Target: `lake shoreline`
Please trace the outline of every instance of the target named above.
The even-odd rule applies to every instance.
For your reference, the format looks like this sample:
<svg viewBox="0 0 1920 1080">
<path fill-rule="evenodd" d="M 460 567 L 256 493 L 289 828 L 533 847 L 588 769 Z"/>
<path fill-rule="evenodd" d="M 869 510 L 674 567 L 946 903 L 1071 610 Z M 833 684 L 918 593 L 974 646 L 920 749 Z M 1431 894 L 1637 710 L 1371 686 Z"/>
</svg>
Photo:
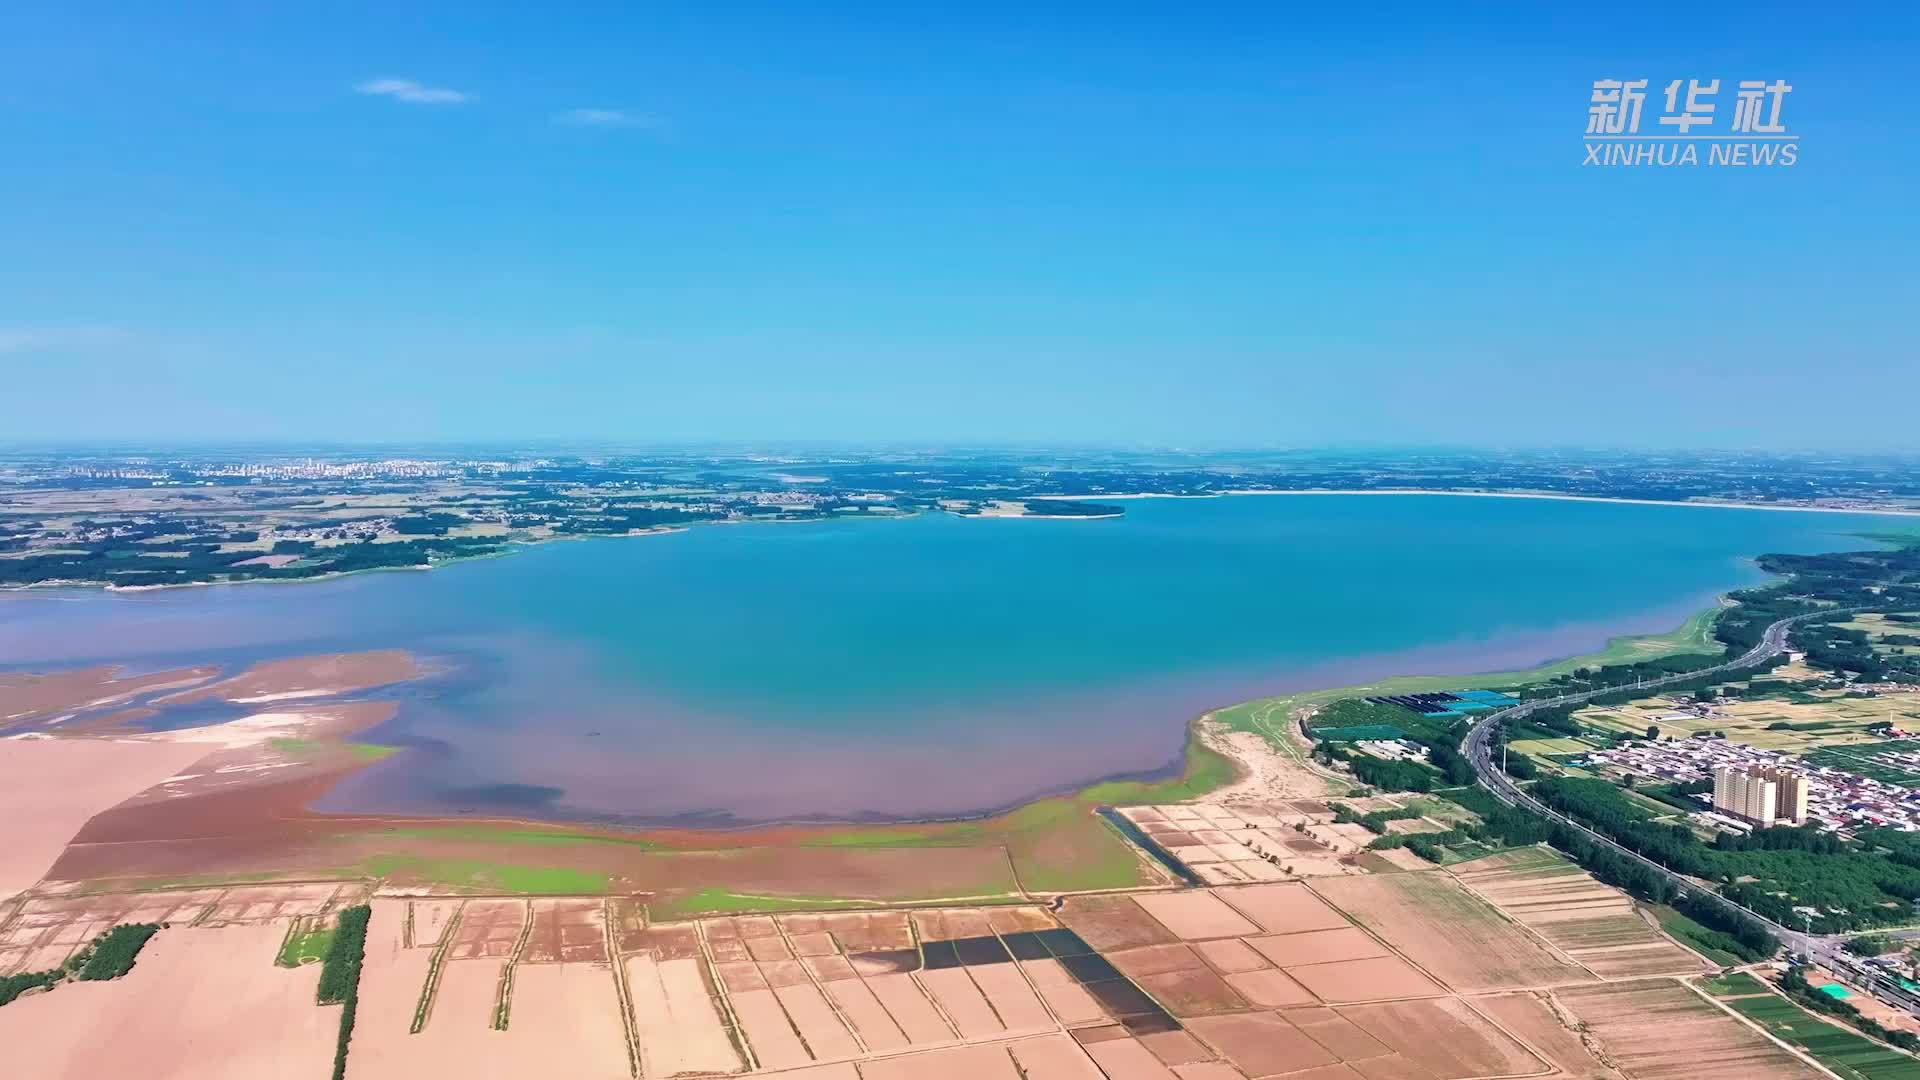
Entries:
<svg viewBox="0 0 1920 1080">
<path fill-rule="evenodd" d="M 1242 497 L 1305 496 L 1444 497 L 1515 499 L 1626 505 L 1755 510 L 1779 512 L 1841 514 L 1906 518 L 1920 516 L 1920 507 L 1886 507 L 1860 508 L 1707 500 L 1660 500 L 1513 491 L 1467 491 L 1406 488 L 1402 489 L 1308 489 L 1286 490 L 1239 489 L 1203 494 L 1151 492 L 1023 496 L 1023 501 L 1079 501 L 1206 500 Z M 54 580 L 0 587 L 0 593 L 40 590 L 96 590 L 113 593 L 136 593 L 216 586 L 233 586 L 264 583 L 290 585 L 339 580 L 365 574 L 393 572 L 424 572 L 475 561 L 508 557 L 558 541 L 632 538 L 675 534 L 713 525 L 804 524 L 834 519 L 790 519 L 718 520 L 616 533 L 557 536 L 505 540 L 501 550 L 418 566 L 366 568 L 297 578 L 250 577 L 231 580 L 128 586 L 90 580 Z M 904 521 L 932 512 L 963 520 L 1107 521 L 1122 518 L 1124 514 L 1063 515 L 982 513 L 965 515 L 938 508 L 930 511 L 881 515 L 883 520 Z"/>
<path fill-rule="evenodd" d="M 1206 494 L 1152 493 L 1051 495 L 1029 496 L 1033 500 L 1078 501 L 1100 499 L 1119 501 L 1154 499 L 1202 499 L 1275 496 L 1432 496 L 1523 499 L 1592 503 L 1845 514 L 1904 517 L 1920 517 L 1920 507 L 1893 507 L 1859 508 L 1711 500 L 1662 500 L 1564 494 L 1547 492 L 1438 490 L 1434 489 L 1294 489 L 1290 490 L 1238 489 Z"/>
</svg>

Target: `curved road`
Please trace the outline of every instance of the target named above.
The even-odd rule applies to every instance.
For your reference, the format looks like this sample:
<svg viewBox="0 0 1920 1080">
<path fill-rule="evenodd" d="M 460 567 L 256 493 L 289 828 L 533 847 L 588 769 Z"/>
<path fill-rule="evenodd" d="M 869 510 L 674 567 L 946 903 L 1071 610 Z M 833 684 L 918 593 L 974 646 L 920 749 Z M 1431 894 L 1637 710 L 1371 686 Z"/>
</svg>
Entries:
<svg viewBox="0 0 1920 1080">
<path fill-rule="evenodd" d="M 1820 936 L 1789 929 L 1625 847 L 1527 795 L 1492 759 L 1492 735 L 1506 719 L 1518 719 L 1540 710 L 1587 702 L 1594 697 L 1618 691 L 1622 687 L 1611 687 L 1532 701 L 1487 714 L 1474 723 L 1461 747 L 1479 775 L 1480 783 L 1506 805 L 1516 805 L 1580 831 L 1595 843 L 1664 874 L 1681 894 L 1701 894 L 1768 927 L 1789 949 L 1831 970 L 1846 972 L 1857 985 L 1865 985 L 1879 997 L 1920 1016 L 1920 996 L 1906 991 L 1877 970 L 1866 966 L 1840 948 L 1840 936 Z M 1767 626 L 1762 641 L 1740 657 L 1713 667 L 1667 676 L 1640 684 L 1639 689 L 1654 689 L 1703 676 L 1754 666 L 1786 651 L 1788 635 L 1795 624 L 1852 610 L 1832 609 L 1782 619 Z"/>
</svg>

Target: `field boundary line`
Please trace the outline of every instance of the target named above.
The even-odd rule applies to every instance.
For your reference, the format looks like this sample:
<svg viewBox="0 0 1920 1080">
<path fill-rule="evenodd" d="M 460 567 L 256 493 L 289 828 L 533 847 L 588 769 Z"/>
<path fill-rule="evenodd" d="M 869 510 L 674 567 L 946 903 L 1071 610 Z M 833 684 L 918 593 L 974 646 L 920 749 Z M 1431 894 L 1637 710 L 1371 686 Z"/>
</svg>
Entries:
<svg viewBox="0 0 1920 1080">
<path fill-rule="evenodd" d="M 813 986 L 861 1051 L 862 1058 L 875 1052 L 869 1047 L 839 1004 L 827 991 L 823 983 L 794 946 L 791 933 L 777 915 L 774 919 L 776 928 L 799 964 L 809 977 L 808 985 Z M 833 955 L 841 955 L 838 941 L 828 932 L 836 951 Z"/>
<path fill-rule="evenodd" d="M 507 1030 L 510 1018 L 511 999 L 515 970 L 530 938 L 535 914 L 532 899 L 524 901 L 526 917 L 520 934 L 512 951 L 503 965 L 496 993 L 493 1030 Z M 556 932 L 558 932 L 558 913 L 556 908 Z"/>
<path fill-rule="evenodd" d="M 1604 983 L 1611 981 L 1581 961 L 1569 951 L 1559 947 L 1542 933 L 1503 908 L 1495 901 L 1475 888 L 1448 867 L 1437 867 L 1439 871 L 1449 877 L 1467 894 L 1493 910 L 1497 916 L 1519 930 L 1523 934 L 1534 939 L 1553 956 L 1564 961 L 1572 967 L 1589 975 L 1597 982 Z"/>
<path fill-rule="evenodd" d="M 1056 1013 L 1022 965 L 1021 961 L 1006 944 L 1000 931 L 990 926 L 990 930 L 1001 942 L 1002 946 L 1008 948 L 1011 963 L 1016 973 L 1020 975 L 1055 1026 L 1057 1031 L 1064 1033 L 1069 1031 L 1066 1023 Z"/>
<path fill-rule="evenodd" d="M 280 947 L 276 954 L 276 964 L 279 957 L 287 955 L 289 947 L 299 934 L 302 924 L 306 917 L 302 916 L 297 916 L 289 921 L 287 931 L 283 936 Z"/>
<path fill-rule="evenodd" d="M 1780 1039 L 1762 1025 L 1702 991 L 1687 979 L 1679 978 L 1674 980 L 1695 996 L 1708 1002 L 1720 1011 L 1756 1032 L 1794 1057 L 1809 1065 L 1822 1074 L 1841 1080 L 1849 1080 L 1819 1061 L 1810 1054 Z M 1784 996 L 1773 992 L 1770 987 L 1769 993 L 1788 1001 Z M 1841 1030 L 1853 1030 L 1848 1027 Z"/>
<path fill-rule="evenodd" d="M 1416 998 L 1430 999 L 1441 996 L 1462 997 L 1462 992 L 1393 945 L 1383 935 L 1340 906 L 1327 896 L 1312 887 L 1310 879 L 1301 879 L 1300 883 L 1314 896 L 1348 921 L 1350 925 L 1360 930 L 1380 944 L 1390 956 L 1396 957 L 1441 988 L 1442 994 L 1405 995 L 1401 998 L 1368 999 L 1364 1001 L 1339 1003 L 1340 1005 L 1361 1004 Z M 1400 875 L 1379 875 L 1384 881 Z M 1241 911 L 1242 916 L 1258 924 L 1251 916 Z M 1343 875 L 1330 880 L 1347 880 L 1349 876 Z M 1322 961 L 1318 963 L 1341 963 L 1346 961 Z M 1318 965 L 1294 965 L 1299 968 Z M 1332 1003 L 1322 1003 L 1332 1008 Z"/>
<path fill-rule="evenodd" d="M 1509 1029 L 1499 1021 L 1475 1006 L 1473 996 L 1457 993 L 1454 998 L 1461 1002 L 1470 1012 L 1507 1037 L 1533 1057 L 1540 1064 L 1541 1068 L 1529 1073 L 1500 1074 L 1504 1077 L 1520 1078 L 1552 1075 L 1560 1072 L 1559 1067 L 1543 1052 Z M 1497 991 L 1492 994 L 1483 994 L 1474 996 L 1493 996 L 1513 991 Z"/>
<path fill-rule="evenodd" d="M 927 970 L 922 941 L 918 924 L 910 915 L 907 922 L 914 949 L 919 958 L 919 965 L 915 971 L 906 973 L 914 986 L 940 1018 L 942 1022 L 953 1034 L 955 1043 L 962 1043 L 966 1041 L 957 1024 L 947 1012 L 937 996 L 933 994 L 919 977 L 920 973 Z"/>
<path fill-rule="evenodd" d="M 1036 902 L 1032 894 L 1027 891 L 1020 877 L 1016 861 L 1013 856 L 1010 847 L 1004 842 L 998 845 L 1007 863 L 1016 895 L 1029 902 Z"/>
<path fill-rule="evenodd" d="M 740 1054 L 745 1066 L 744 1071 L 757 1071 L 761 1065 L 747 1038 L 738 1015 L 731 1002 L 730 991 L 719 974 L 712 955 L 705 928 L 705 920 L 696 919 L 692 921 L 707 969 L 707 976 L 711 981 L 724 1015 L 726 1029 L 730 1040 Z"/>
<path fill-rule="evenodd" d="M 442 928 L 442 935 L 429 960 L 429 967 L 422 986 L 409 1034 L 417 1034 L 424 1030 L 437 994 L 437 986 L 464 912 L 465 902 L 461 901 Z"/>
<path fill-rule="evenodd" d="M 231 889 L 222 888 L 217 896 L 212 900 L 191 920 L 186 924 L 190 927 L 196 927 L 206 925 L 214 912 L 224 903 Z"/>
<path fill-rule="evenodd" d="M 619 942 L 620 930 L 613 907 L 614 899 L 603 899 L 601 911 L 605 926 L 604 947 L 612 972 L 616 996 L 621 1012 L 623 1031 L 626 1042 L 630 1076 L 641 1076 L 636 1020 L 632 998 L 627 982 L 623 956 Z"/>
</svg>

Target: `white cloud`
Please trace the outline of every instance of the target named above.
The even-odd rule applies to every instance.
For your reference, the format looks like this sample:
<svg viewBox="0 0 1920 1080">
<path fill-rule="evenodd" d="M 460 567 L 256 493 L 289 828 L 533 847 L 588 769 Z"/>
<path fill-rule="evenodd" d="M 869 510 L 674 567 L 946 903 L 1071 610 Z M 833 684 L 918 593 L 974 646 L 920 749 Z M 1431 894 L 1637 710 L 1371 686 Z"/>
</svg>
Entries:
<svg viewBox="0 0 1920 1080">
<path fill-rule="evenodd" d="M 389 97 L 402 103 L 428 105 L 444 105 L 465 104 L 472 100 L 467 93 L 445 88 L 430 87 L 410 79 L 390 78 L 379 78 L 362 82 L 354 87 L 355 91 L 362 94 Z"/>
<path fill-rule="evenodd" d="M 32 353 L 73 348 L 82 348 L 114 343 L 124 339 L 125 333 L 117 328 L 105 327 L 12 327 L 0 326 L 0 355 Z"/>
<path fill-rule="evenodd" d="M 554 122 L 564 126 L 587 127 L 657 127 L 659 122 L 653 117 L 618 109 L 600 108 L 577 108 L 559 113 L 554 116 Z"/>
</svg>

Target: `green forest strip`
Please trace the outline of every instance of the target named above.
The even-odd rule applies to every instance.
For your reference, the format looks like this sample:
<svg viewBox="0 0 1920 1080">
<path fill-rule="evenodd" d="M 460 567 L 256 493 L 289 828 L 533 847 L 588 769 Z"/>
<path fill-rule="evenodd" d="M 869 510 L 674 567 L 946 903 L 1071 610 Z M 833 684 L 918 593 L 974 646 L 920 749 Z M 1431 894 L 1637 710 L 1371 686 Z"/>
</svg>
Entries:
<svg viewBox="0 0 1920 1080">
<path fill-rule="evenodd" d="M 59 968 L 30 972 L 22 972 L 0 978 L 0 1006 L 6 1005 L 28 991 L 39 989 L 51 990 L 70 978 L 86 981 L 101 981 L 120 977 L 132 969 L 138 954 L 150 938 L 161 929 L 160 924 L 120 924 L 101 934 L 75 953 Z"/>
<path fill-rule="evenodd" d="M 89 946 L 87 958 L 79 967 L 77 978 L 83 981 L 96 981 L 117 978 L 131 970 L 137 955 L 152 936 L 160 930 L 159 924 L 147 923 L 143 924 L 123 924 L 113 927 Z"/>
<path fill-rule="evenodd" d="M 364 946 L 371 913 L 370 905 L 360 904 L 343 910 L 323 967 L 318 994 L 321 1004 L 337 1002 L 343 1005 L 332 1075 L 334 1080 L 345 1080 L 347 1057 L 357 1012 L 358 989 L 364 958 Z"/>
<path fill-rule="evenodd" d="M 344 909 L 339 916 L 337 927 L 325 957 L 317 992 L 319 1004 L 344 1003 L 357 984 L 370 914 L 370 906 L 363 904 Z"/>
</svg>

